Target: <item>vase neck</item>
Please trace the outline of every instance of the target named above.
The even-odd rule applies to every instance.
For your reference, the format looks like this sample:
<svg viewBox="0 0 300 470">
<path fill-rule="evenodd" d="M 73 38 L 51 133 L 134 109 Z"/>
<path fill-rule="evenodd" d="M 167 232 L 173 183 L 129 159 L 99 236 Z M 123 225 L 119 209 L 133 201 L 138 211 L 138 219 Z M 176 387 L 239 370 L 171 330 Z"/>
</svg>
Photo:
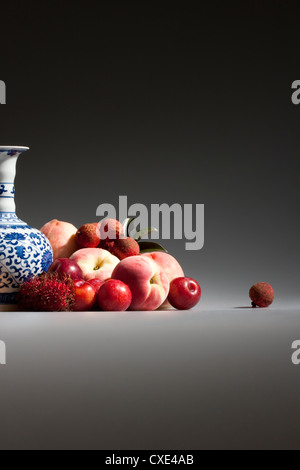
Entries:
<svg viewBox="0 0 300 470">
<path fill-rule="evenodd" d="M 11 156 L 6 156 L 2 154 L 0 158 L 0 212 L 9 213 L 13 214 L 16 212 L 15 197 L 15 186 L 16 166 L 19 155 Z"/>
<path fill-rule="evenodd" d="M 0 226 L 5 225 L 27 225 L 19 219 L 18 219 L 15 213 L 16 212 L 15 203 L 15 191 L 14 184 L 16 172 L 16 166 L 19 155 L 29 149 L 26 147 L 15 147 L 7 146 L 1 147 L 0 145 Z"/>
<path fill-rule="evenodd" d="M 1 182 L 0 180 L 0 212 L 15 213 L 16 207 L 15 209 L 14 193 L 15 195 L 14 183 L 9 183 Z"/>
<path fill-rule="evenodd" d="M 19 155 L 11 156 L 6 156 L 2 154 L 0 157 L 0 212 L 7 213 L 15 213 L 15 202 L 14 198 L 15 194 L 15 189 L 14 184 L 16 172 L 16 166 L 17 160 Z"/>
</svg>

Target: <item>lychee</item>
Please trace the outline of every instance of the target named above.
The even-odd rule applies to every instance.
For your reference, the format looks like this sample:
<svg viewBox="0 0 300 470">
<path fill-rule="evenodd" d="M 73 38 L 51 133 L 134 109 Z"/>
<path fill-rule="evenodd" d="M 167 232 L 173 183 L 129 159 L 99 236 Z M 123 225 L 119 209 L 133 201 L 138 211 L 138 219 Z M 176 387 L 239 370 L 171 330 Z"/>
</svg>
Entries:
<svg viewBox="0 0 300 470">
<path fill-rule="evenodd" d="M 252 305 L 254 308 L 256 307 L 267 308 L 273 303 L 275 295 L 272 287 L 270 284 L 263 282 L 254 285 L 250 290 L 249 294 L 250 298 L 252 301 Z"/>
<path fill-rule="evenodd" d="M 98 248 L 101 248 L 108 251 L 112 253 L 115 242 L 116 241 L 111 240 L 107 239 L 109 240 L 101 240 L 99 245 Z"/>
<path fill-rule="evenodd" d="M 98 227 L 98 226 L 93 223 L 91 224 L 86 224 L 79 228 L 76 234 L 76 239 L 77 245 L 81 248 L 94 248 L 98 247 L 99 244 L 101 239 L 100 235 L 100 231 Z"/>
<path fill-rule="evenodd" d="M 105 248 L 109 251 L 115 256 L 121 260 L 122 260 L 128 257 L 140 255 L 140 247 L 138 243 L 133 239 L 129 237 L 126 238 L 122 238 L 112 241 L 107 242 L 104 244 Z"/>
<path fill-rule="evenodd" d="M 105 219 L 107 220 L 102 221 L 99 225 L 101 240 L 115 240 L 123 237 L 124 235 L 124 228 L 122 224 L 118 221 L 113 219 Z"/>
</svg>

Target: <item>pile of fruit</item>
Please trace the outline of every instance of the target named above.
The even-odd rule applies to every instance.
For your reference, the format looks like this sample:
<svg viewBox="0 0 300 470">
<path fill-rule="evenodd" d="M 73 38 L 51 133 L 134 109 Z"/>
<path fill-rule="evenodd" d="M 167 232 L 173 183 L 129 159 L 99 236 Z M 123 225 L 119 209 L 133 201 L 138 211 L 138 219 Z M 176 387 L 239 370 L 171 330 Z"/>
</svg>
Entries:
<svg viewBox="0 0 300 470">
<path fill-rule="evenodd" d="M 130 237 L 128 231 L 132 219 L 128 219 L 123 225 L 117 220 L 107 219 L 99 223 L 85 224 L 79 230 L 70 223 L 53 220 L 40 229 L 49 240 L 53 250 L 54 260 L 47 273 L 29 280 L 22 285 L 19 295 L 19 305 L 22 310 L 37 311 L 89 311 L 93 310 L 106 311 L 149 311 L 172 308 L 180 310 L 189 310 L 196 306 L 201 298 L 201 289 L 198 283 L 193 279 L 186 277 L 180 265 L 174 257 L 167 253 L 162 246 L 152 242 L 146 242 L 141 239 L 155 229 L 145 229 Z M 268 307 L 274 301 L 274 292 L 270 284 L 260 283 L 252 287 L 250 294 L 253 307 Z"/>
<path fill-rule="evenodd" d="M 158 244 L 142 241 L 143 235 L 156 229 L 149 229 L 136 233 L 134 238 L 128 237 L 128 229 L 131 219 L 122 224 L 118 220 L 107 219 L 102 222 L 83 225 L 79 230 L 71 224 L 54 220 L 45 225 L 41 230 L 49 240 L 53 250 L 54 260 L 47 273 L 29 280 L 22 285 L 19 296 L 19 305 L 22 310 L 45 311 L 88 311 L 92 310 L 111 311 L 153 311 L 160 308 L 165 309 L 173 307 L 182 310 L 187 310 L 196 306 L 201 299 L 201 288 L 195 280 L 185 277 L 183 270 L 175 258 L 169 254 Z"/>
</svg>

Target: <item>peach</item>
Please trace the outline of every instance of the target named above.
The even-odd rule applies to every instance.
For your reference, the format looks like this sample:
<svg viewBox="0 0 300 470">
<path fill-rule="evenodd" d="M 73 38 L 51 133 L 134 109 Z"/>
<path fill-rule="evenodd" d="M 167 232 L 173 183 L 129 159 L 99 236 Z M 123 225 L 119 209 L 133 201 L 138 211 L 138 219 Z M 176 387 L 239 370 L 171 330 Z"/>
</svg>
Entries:
<svg viewBox="0 0 300 470">
<path fill-rule="evenodd" d="M 92 279 L 98 279 L 104 281 L 111 278 L 112 273 L 114 269 L 120 261 L 120 260 L 109 252 L 103 249 L 99 248 L 89 248 L 83 249 L 77 251 L 72 255 L 70 259 L 74 261 L 78 264 L 81 269 L 83 273 L 83 278 L 86 282 Z"/>
<path fill-rule="evenodd" d="M 141 255 L 145 257 L 150 258 L 154 261 L 163 269 L 167 276 L 169 280 L 170 284 L 174 279 L 183 277 L 185 276 L 182 268 L 178 262 L 174 257 L 167 253 L 161 252 L 155 252 L 151 253 L 148 253 Z M 168 309 L 172 307 L 167 299 L 161 307 L 161 309 Z"/>
<path fill-rule="evenodd" d="M 168 296 L 170 285 L 168 278 L 164 271 L 152 259 L 141 256 L 132 256 L 123 260 L 117 265 L 112 274 L 112 279 L 116 279 L 121 281 L 128 285 L 132 293 L 132 302 L 129 310 L 142 311 L 152 311 L 158 309 L 164 302 Z"/>
<path fill-rule="evenodd" d="M 77 228 L 72 224 L 54 219 L 46 224 L 41 228 L 41 232 L 47 237 L 52 247 L 53 251 L 53 260 L 60 258 L 69 258 L 78 248 L 75 237 L 76 236 Z"/>
</svg>

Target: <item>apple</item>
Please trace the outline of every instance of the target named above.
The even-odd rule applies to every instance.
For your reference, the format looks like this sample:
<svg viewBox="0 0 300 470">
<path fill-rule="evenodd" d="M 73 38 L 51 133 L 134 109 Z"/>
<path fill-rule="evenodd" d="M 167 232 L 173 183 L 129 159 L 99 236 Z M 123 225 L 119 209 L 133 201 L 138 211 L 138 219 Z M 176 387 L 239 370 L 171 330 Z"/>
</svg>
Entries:
<svg viewBox="0 0 300 470">
<path fill-rule="evenodd" d="M 132 302 L 129 310 L 144 311 L 152 311 L 158 309 L 166 299 L 169 291 L 170 284 L 167 276 L 163 270 L 151 259 L 143 256 L 132 256 L 123 260 L 117 265 L 112 274 L 112 279 L 116 279 L 122 281 L 130 288 L 132 295 Z"/>
<path fill-rule="evenodd" d="M 155 252 L 151 253 L 148 253 L 141 255 L 153 259 L 164 271 L 168 277 L 170 284 L 174 279 L 185 276 L 184 272 L 182 268 L 178 262 L 174 257 L 167 253 L 161 252 Z M 167 299 L 160 308 L 163 309 L 169 309 L 172 307 L 170 303 Z"/>
<path fill-rule="evenodd" d="M 97 248 L 101 240 L 98 225 L 92 224 L 86 224 L 79 228 L 76 234 L 76 240 L 78 247 L 83 248 Z"/>
<path fill-rule="evenodd" d="M 98 293 L 97 298 L 99 306 L 103 311 L 126 311 L 130 307 L 132 300 L 132 295 L 130 289 L 127 285 L 122 282 L 118 280 L 109 280 L 103 284 Z"/>
<path fill-rule="evenodd" d="M 48 271 L 49 272 L 56 272 L 61 275 L 68 275 L 74 280 L 84 279 L 83 278 L 83 274 L 81 269 L 77 263 L 67 258 L 57 258 L 51 265 Z"/>
<path fill-rule="evenodd" d="M 52 247 L 53 253 L 53 259 L 62 258 L 69 258 L 78 248 L 75 238 L 77 232 L 77 228 L 73 225 L 69 223 L 60 221 L 54 219 L 46 224 L 41 228 L 41 232 L 47 237 Z"/>
<path fill-rule="evenodd" d="M 104 283 L 106 281 L 101 281 L 100 279 L 94 278 L 88 281 L 94 288 L 96 292 L 97 295 L 100 289 Z"/>
<path fill-rule="evenodd" d="M 169 294 L 168 299 L 171 305 L 175 308 L 179 310 L 187 310 L 191 309 L 196 306 L 199 302 L 201 298 L 201 289 L 198 283 L 193 279 L 186 277 L 180 277 L 172 281 L 170 285 L 170 290 Z"/>
<path fill-rule="evenodd" d="M 88 311 L 92 310 L 95 304 L 96 300 L 96 292 L 93 286 L 87 282 L 83 280 L 74 281 L 75 300 L 74 307 L 74 311 Z"/>
<path fill-rule="evenodd" d="M 79 250 L 72 255 L 70 259 L 74 261 L 78 264 L 81 269 L 83 273 L 83 279 L 87 281 L 95 278 L 100 280 L 105 281 L 111 278 L 112 273 L 114 269 L 120 261 L 120 260 L 109 252 L 103 249 L 99 248 L 88 248 Z"/>
</svg>

